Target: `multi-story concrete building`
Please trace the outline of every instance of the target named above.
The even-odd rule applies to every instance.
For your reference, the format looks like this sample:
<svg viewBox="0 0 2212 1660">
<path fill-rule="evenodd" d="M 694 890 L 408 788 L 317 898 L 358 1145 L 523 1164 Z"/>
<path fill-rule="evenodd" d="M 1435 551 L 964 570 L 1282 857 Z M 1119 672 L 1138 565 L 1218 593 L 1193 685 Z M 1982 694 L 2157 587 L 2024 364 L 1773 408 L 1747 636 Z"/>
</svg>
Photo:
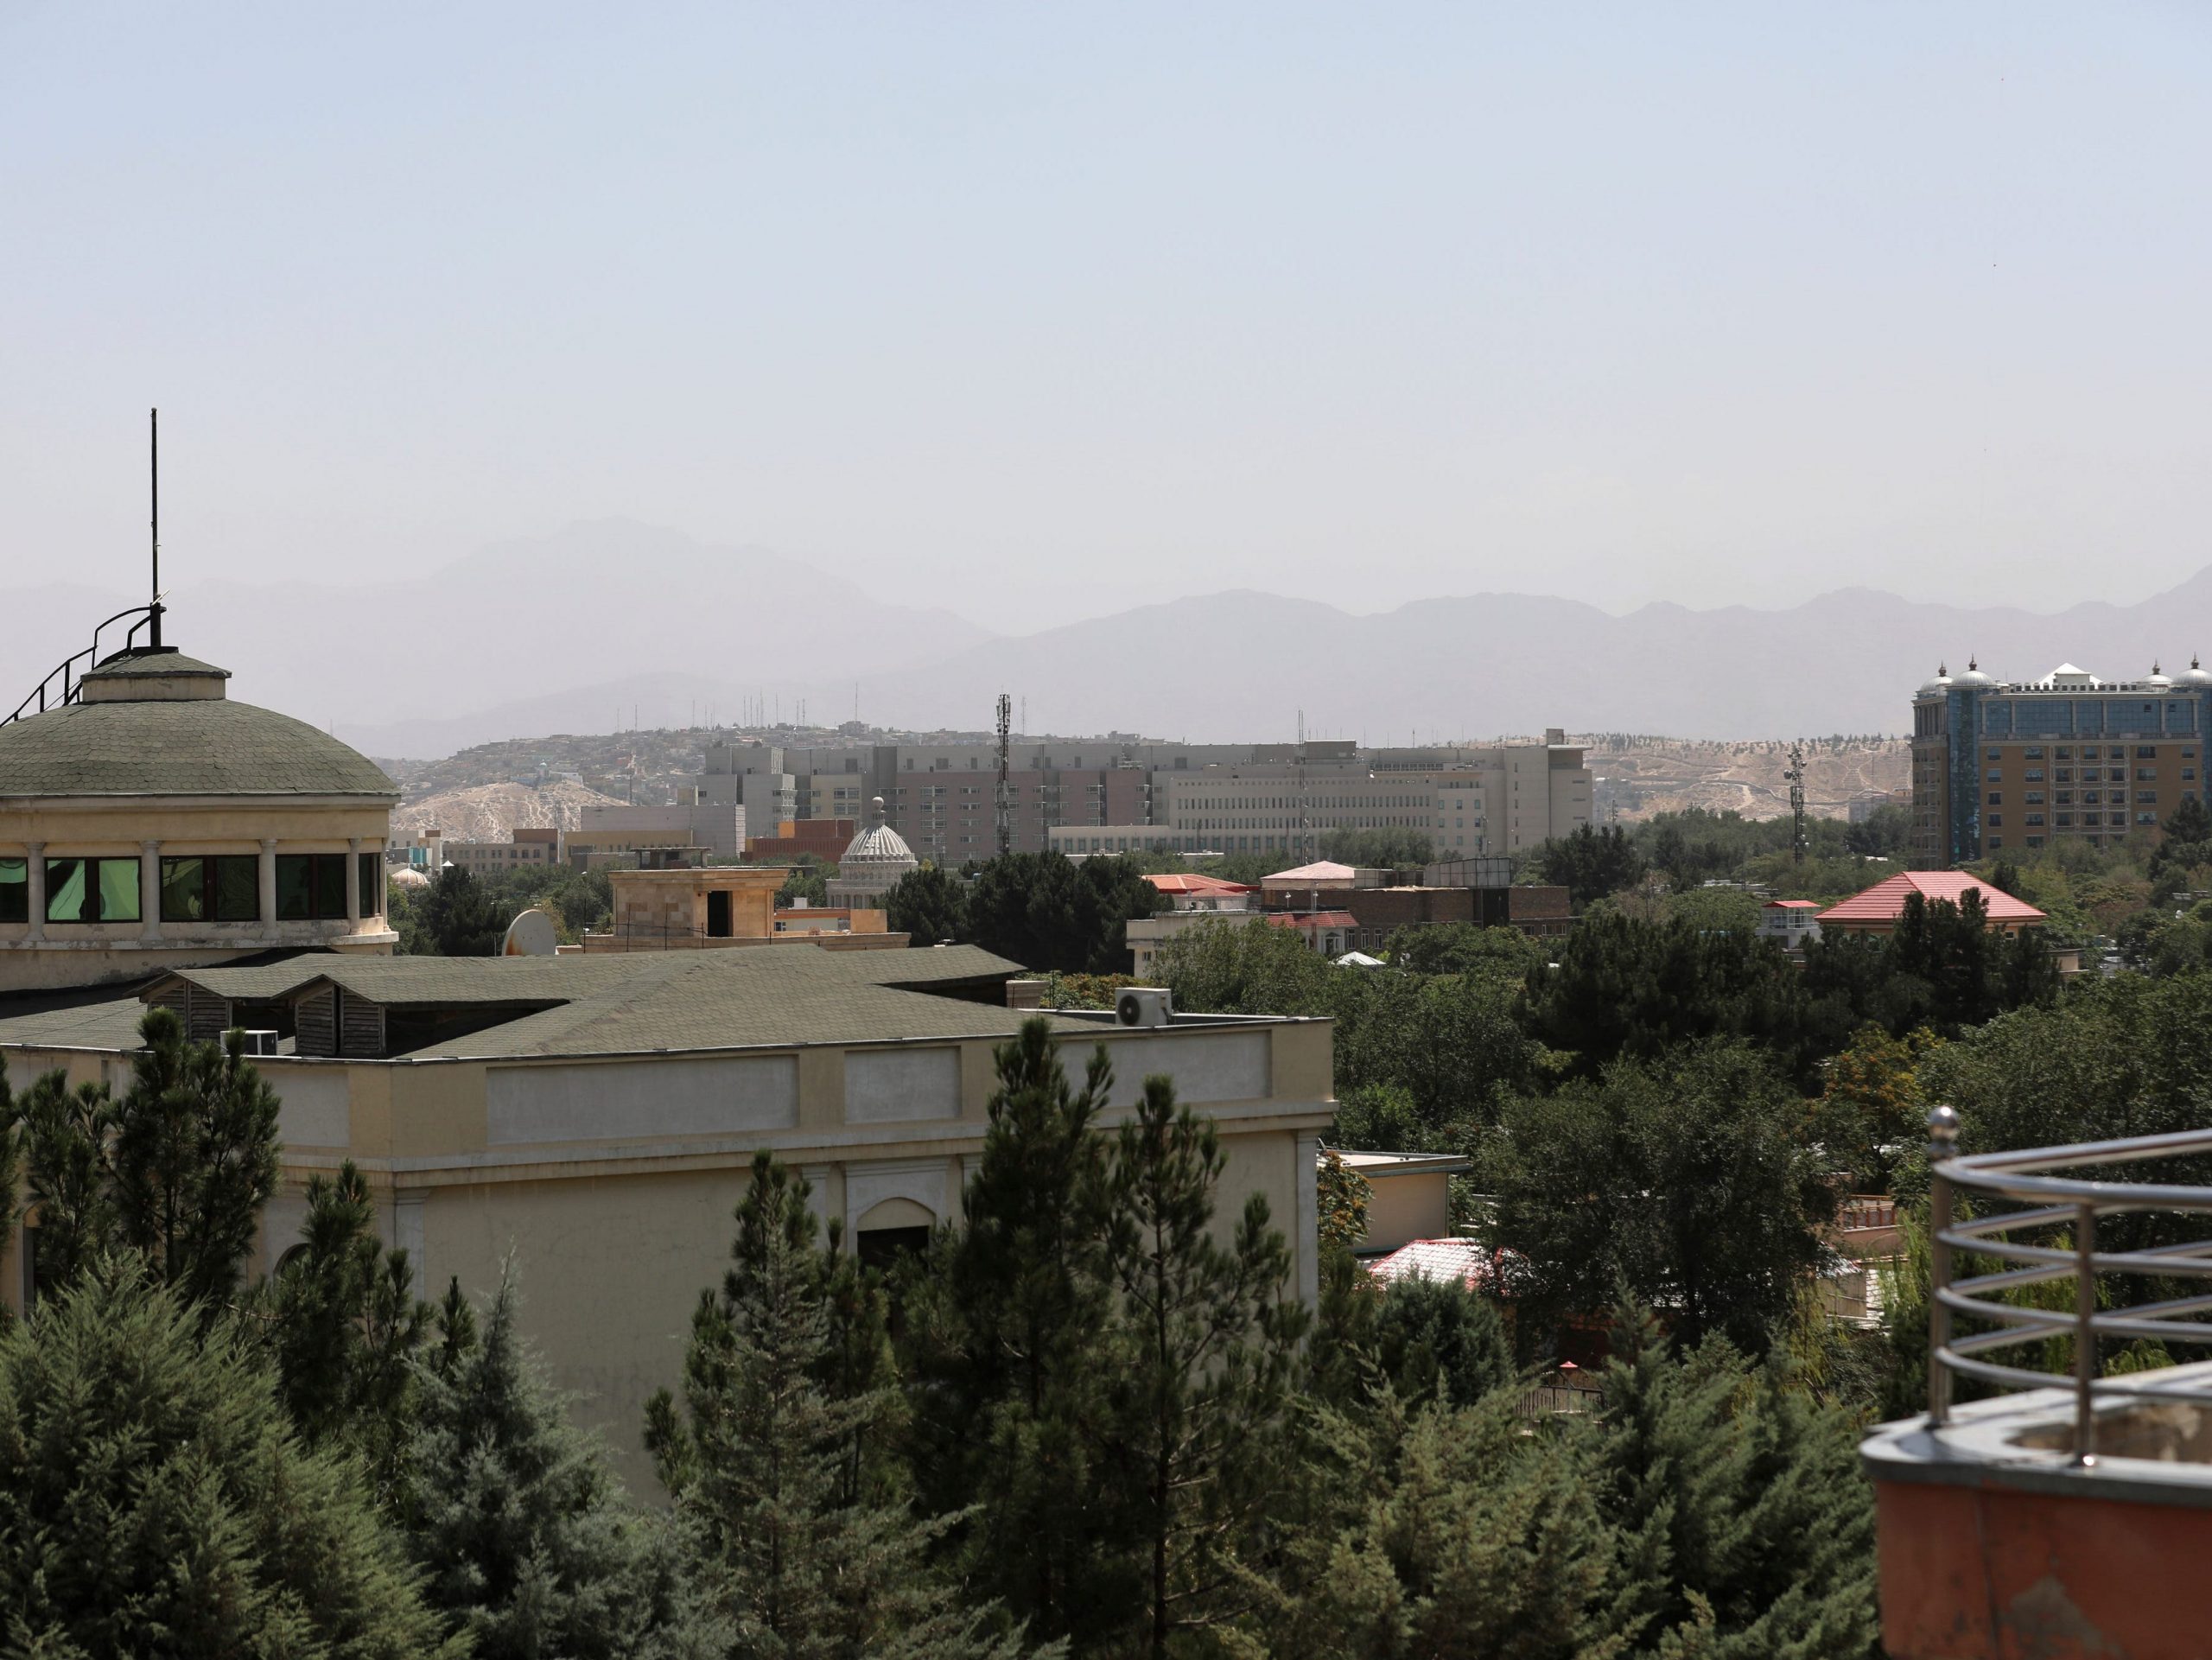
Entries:
<svg viewBox="0 0 2212 1660">
<path fill-rule="evenodd" d="M 480 876 L 492 875 L 522 868 L 547 868 L 562 859 L 561 832 L 557 828 L 517 827 L 507 843 L 458 842 L 437 837 L 437 846 L 442 861 Z"/>
<path fill-rule="evenodd" d="M 1404 828 L 1427 834 L 1440 858 L 1506 854 L 1566 835 L 1591 822 L 1591 778 L 1580 749 L 1561 740 L 1543 744 L 1361 752 L 1348 743 L 1310 743 L 1286 758 L 1275 756 L 1151 775 L 1151 819 L 1055 826 L 1047 832 L 1047 845 L 1071 855 L 1158 849 L 1185 852 L 1274 852 L 1311 855 L 1328 830 Z"/>
<path fill-rule="evenodd" d="M 1913 698 L 1911 857 L 1922 867 L 1944 867 L 2009 848 L 2037 849 L 2068 836 L 2101 846 L 2156 827 L 2184 798 L 2199 795 L 2204 735 L 2212 725 L 2212 672 L 2194 663 L 2177 677 L 2153 671 L 2138 681 L 2107 682 L 2069 664 L 2033 682 L 2002 683 L 1972 663 L 1955 677 L 1941 670 Z"/>
<path fill-rule="evenodd" d="M 1554 729 L 1543 743 L 1363 751 L 1349 740 L 1315 740 L 1300 744 L 1193 745 L 1127 738 L 1026 741 L 1010 745 L 1008 786 L 1013 847 L 1019 851 L 1122 851 L 1146 846 L 1184 851 L 1278 851 L 1313 855 L 1327 830 L 1406 827 L 1427 831 L 1442 855 L 1513 851 L 1590 823 L 1591 781 L 1580 752 Z M 861 749 L 731 747 L 712 751 L 700 781 L 702 798 L 753 801 L 745 766 L 756 764 L 791 780 L 791 818 L 861 818 L 872 797 L 884 797 L 887 819 L 920 857 L 944 865 L 991 856 L 997 846 L 997 756 L 992 745 L 892 744 Z"/>
</svg>

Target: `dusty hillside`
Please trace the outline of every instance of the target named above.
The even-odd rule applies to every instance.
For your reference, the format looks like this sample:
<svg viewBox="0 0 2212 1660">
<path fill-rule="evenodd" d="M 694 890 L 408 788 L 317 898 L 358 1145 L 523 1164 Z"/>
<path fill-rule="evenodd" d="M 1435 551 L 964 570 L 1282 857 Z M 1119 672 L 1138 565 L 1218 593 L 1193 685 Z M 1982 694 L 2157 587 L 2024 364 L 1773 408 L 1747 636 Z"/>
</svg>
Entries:
<svg viewBox="0 0 2212 1660">
<path fill-rule="evenodd" d="M 568 780 L 555 780 L 539 787 L 510 781 L 442 791 L 404 804 L 392 813 L 394 835 L 407 838 L 433 827 L 442 830 L 450 840 L 506 842 L 517 827 L 578 829 L 584 806 L 619 804 L 615 798 Z"/>
<path fill-rule="evenodd" d="M 1692 808 L 1737 811 L 1754 819 L 1782 816 L 1789 811 L 1788 744 L 1767 741 L 1700 741 L 1607 733 L 1584 737 L 1587 763 L 1597 780 L 1595 805 L 1602 817 L 1631 824 L 1660 812 Z M 1910 743 L 1904 739 L 1830 737 L 1805 741 L 1807 809 L 1815 817 L 1843 817 L 1856 798 L 1906 788 L 1910 784 Z"/>
</svg>

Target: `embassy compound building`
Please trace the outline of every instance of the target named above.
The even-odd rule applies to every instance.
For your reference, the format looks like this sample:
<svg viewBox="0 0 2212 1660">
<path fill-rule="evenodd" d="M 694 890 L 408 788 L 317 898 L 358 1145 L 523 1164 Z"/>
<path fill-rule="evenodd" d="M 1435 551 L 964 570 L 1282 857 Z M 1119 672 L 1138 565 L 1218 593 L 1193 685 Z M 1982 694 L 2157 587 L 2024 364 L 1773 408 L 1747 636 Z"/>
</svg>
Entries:
<svg viewBox="0 0 2212 1660">
<path fill-rule="evenodd" d="M 1946 868 L 2009 848 L 2040 849 L 2067 836 L 2103 846 L 2157 826 L 2185 798 L 2198 796 L 2205 734 L 2212 728 L 2212 674 L 2193 660 L 2188 669 L 2170 677 L 2157 668 L 2138 680 L 2107 681 L 2068 663 L 2036 681 L 2001 682 L 1972 663 L 1956 677 L 1942 669 L 1913 698 L 1911 856 L 1922 868 Z"/>
</svg>

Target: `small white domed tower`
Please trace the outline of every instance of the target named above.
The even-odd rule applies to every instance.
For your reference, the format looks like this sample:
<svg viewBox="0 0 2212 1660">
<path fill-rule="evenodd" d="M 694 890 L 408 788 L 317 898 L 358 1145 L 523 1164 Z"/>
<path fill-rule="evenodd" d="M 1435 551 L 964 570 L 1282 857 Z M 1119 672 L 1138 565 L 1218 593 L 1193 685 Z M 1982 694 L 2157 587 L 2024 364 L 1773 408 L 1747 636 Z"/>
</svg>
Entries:
<svg viewBox="0 0 2212 1660">
<path fill-rule="evenodd" d="M 901 836 L 885 823 L 886 802 L 880 795 L 871 799 L 869 820 L 840 857 L 837 875 L 826 884 L 829 903 L 835 907 L 881 909 L 885 895 L 906 875 L 918 868 L 918 862 Z"/>
<path fill-rule="evenodd" d="M 2212 688 L 2212 671 L 2202 667 L 2197 657 L 2193 654 L 2189 667 L 2173 677 L 2173 686 L 2185 690 L 2200 691 Z"/>
</svg>

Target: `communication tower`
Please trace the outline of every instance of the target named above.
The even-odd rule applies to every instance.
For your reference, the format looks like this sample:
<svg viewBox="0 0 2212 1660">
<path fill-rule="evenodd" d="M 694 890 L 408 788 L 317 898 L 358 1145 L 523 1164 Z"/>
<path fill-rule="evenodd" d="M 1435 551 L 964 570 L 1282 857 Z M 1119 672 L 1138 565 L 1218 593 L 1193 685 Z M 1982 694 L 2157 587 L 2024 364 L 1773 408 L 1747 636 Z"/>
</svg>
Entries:
<svg viewBox="0 0 2212 1660">
<path fill-rule="evenodd" d="M 1001 692 L 996 702 L 996 779 L 995 792 L 996 853 L 1002 857 L 1013 851 L 1014 830 L 1014 806 L 1010 770 L 1010 745 L 1012 708 L 1010 695 Z"/>
<path fill-rule="evenodd" d="M 1783 775 L 1789 782 L 1793 827 L 1792 852 L 1794 863 L 1802 865 L 1808 843 L 1804 783 L 1804 763 L 1802 743 L 1793 743 L 1789 754 L 1789 764 Z"/>
</svg>

